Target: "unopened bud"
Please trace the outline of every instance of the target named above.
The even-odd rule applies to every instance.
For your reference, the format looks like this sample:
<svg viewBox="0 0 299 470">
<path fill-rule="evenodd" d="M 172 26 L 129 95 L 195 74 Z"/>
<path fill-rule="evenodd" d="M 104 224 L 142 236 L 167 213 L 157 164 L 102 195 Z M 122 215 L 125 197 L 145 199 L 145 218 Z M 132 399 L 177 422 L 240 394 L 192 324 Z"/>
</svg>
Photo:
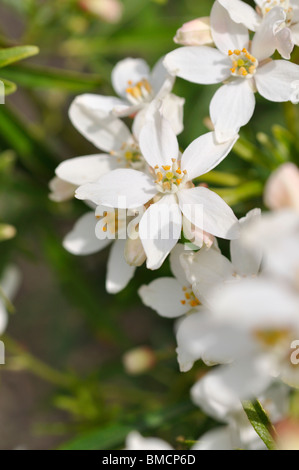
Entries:
<svg viewBox="0 0 299 470">
<path fill-rule="evenodd" d="M 211 34 L 210 19 L 209 17 L 201 17 L 203 18 L 196 19 L 186 23 L 180 28 L 178 30 L 174 38 L 174 42 L 181 45 L 188 46 L 192 46 L 213 45 L 213 39 Z"/>
<path fill-rule="evenodd" d="M 122 361 L 125 369 L 128 374 L 132 375 L 136 375 L 144 373 L 151 369 L 155 365 L 156 361 L 156 357 L 153 351 L 149 347 L 143 346 L 131 350 L 124 354 Z"/>
<path fill-rule="evenodd" d="M 130 265 L 139 267 L 140 266 L 144 263 L 146 259 L 146 255 L 141 241 L 139 237 L 135 239 L 128 238 L 126 242 L 124 254 L 126 262 Z"/>
<path fill-rule="evenodd" d="M 105 21 L 109 23 L 117 23 L 121 20 L 123 12 L 123 4 L 118 0 L 80 0 L 79 4 L 81 8 L 99 17 Z"/>
<path fill-rule="evenodd" d="M 270 177 L 265 187 L 264 200 L 265 204 L 272 210 L 278 210 L 284 208 L 291 208 L 299 212 L 299 169 L 292 163 L 287 163 L 280 166 Z"/>
</svg>

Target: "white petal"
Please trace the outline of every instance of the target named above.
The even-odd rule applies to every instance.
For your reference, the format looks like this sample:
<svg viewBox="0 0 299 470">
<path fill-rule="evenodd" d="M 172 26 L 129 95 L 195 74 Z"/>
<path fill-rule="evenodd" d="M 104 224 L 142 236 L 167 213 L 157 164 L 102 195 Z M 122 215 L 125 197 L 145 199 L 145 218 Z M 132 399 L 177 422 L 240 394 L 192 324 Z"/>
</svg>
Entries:
<svg viewBox="0 0 299 470">
<path fill-rule="evenodd" d="M 287 328 L 298 328 L 299 324 L 298 311 L 298 299 L 290 289 L 282 284 L 260 277 L 253 279 L 243 279 L 238 282 L 227 285 L 219 295 L 214 292 L 214 315 L 222 321 L 226 321 L 230 323 L 253 331 L 257 331 L 257 329 L 264 328 L 268 331 Z"/>
<path fill-rule="evenodd" d="M 98 95 L 85 94 L 77 97 L 73 102 L 69 110 L 69 116 L 74 127 L 88 140 L 98 148 L 107 152 L 121 148 L 122 143 L 126 142 L 130 137 L 130 131 L 124 123 L 110 114 L 116 106 L 125 105 L 119 98 L 102 96 Z"/>
<path fill-rule="evenodd" d="M 275 37 L 278 51 L 283 58 L 288 60 L 291 58 L 291 54 L 294 48 L 294 43 L 291 30 L 288 28 L 283 28 L 277 33 Z"/>
<path fill-rule="evenodd" d="M 257 274 L 260 268 L 262 259 L 262 251 L 258 247 L 254 247 L 254 249 L 248 247 L 243 238 L 242 234 L 247 231 L 250 226 L 260 219 L 261 215 L 261 209 L 254 209 L 248 213 L 245 217 L 239 220 L 241 232 L 240 239 L 232 240 L 230 245 L 231 259 L 233 264 L 236 269 L 237 273 L 244 276 Z"/>
<path fill-rule="evenodd" d="M 222 366 L 212 371 L 202 379 L 197 382 L 191 390 L 191 394 L 193 401 L 205 411 L 217 419 L 226 420 L 230 412 L 240 410 L 239 406 L 240 400 L 251 399 L 261 394 L 268 386 L 271 380 L 268 373 L 268 363 L 259 357 L 247 357 L 240 361 L 236 361 L 232 364 L 228 366 Z"/>
<path fill-rule="evenodd" d="M 115 294 L 123 290 L 134 276 L 136 268 L 135 266 L 131 266 L 126 263 L 124 255 L 126 240 L 116 240 L 113 244 L 109 256 L 107 269 L 106 284 L 106 288 L 107 292 L 111 294 Z"/>
<path fill-rule="evenodd" d="M 74 185 L 63 180 L 57 177 L 55 177 L 49 182 L 49 186 L 51 193 L 49 194 L 49 198 L 53 201 L 57 202 L 61 202 L 66 201 L 73 198 L 75 194 L 75 190 L 77 189 L 77 185 Z"/>
<path fill-rule="evenodd" d="M 109 207 L 113 207 L 121 209 L 129 208 L 136 208 L 143 205 L 155 196 L 157 192 L 156 186 L 152 178 L 140 171 L 129 169 L 117 169 L 103 176 L 95 183 L 91 183 L 81 186 L 76 192 L 76 198 L 83 200 L 89 200 L 98 205 L 104 205 Z"/>
<path fill-rule="evenodd" d="M 139 227 L 139 233 L 147 258 L 147 268 L 153 270 L 158 269 L 162 264 L 172 249 L 173 249 L 181 235 L 182 217 L 180 209 L 173 195 L 168 195 L 163 197 L 160 201 L 150 206 L 146 211 L 141 220 Z"/>
<path fill-rule="evenodd" d="M 239 136 L 237 134 L 233 139 L 221 144 L 217 143 L 214 132 L 205 134 L 198 138 L 190 144 L 183 154 L 181 162 L 182 169 L 187 170 L 188 179 L 191 180 L 209 172 L 221 162 L 228 154 L 232 148 Z"/>
<path fill-rule="evenodd" d="M 238 444 L 232 439 L 231 428 L 230 426 L 224 426 L 226 427 L 217 428 L 213 430 L 207 432 L 199 438 L 198 442 L 192 447 L 192 450 L 233 450 L 237 448 L 241 448 L 241 445 Z"/>
<path fill-rule="evenodd" d="M 139 143 L 141 151 L 148 164 L 152 167 L 172 164 L 171 158 L 177 158 L 179 153 L 179 148 L 176 136 L 168 120 L 163 117 L 159 111 L 156 111 L 151 119 L 146 123 L 141 131 L 139 138 Z"/>
<path fill-rule="evenodd" d="M 103 175 L 119 167 L 120 166 L 116 158 L 110 155 L 100 154 L 92 155 L 70 159 L 63 162 L 56 168 L 56 175 L 63 180 L 76 186 L 79 186 L 87 183 L 96 181 Z"/>
<path fill-rule="evenodd" d="M 226 9 L 222 7 L 218 1 L 215 1 L 212 8 L 210 17 L 211 25 L 212 36 L 217 48 L 222 52 L 227 55 L 229 50 L 248 48 L 249 40 L 249 34 L 247 28 L 241 24 L 238 24 L 232 20 L 229 14 Z"/>
<path fill-rule="evenodd" d="M 133 431 L 127 436 L 126 445 L 126 450 L 164 450 L 162 451 L 169 450 L 173 450 L 173 448 L 166 442 L 161 439 L 157 438 L 143 438 L 137 431 Z"/>
<path fill-rule="evenodd" d="M 161 109 L 161 113 L 169 122 L 172 128 L 176 135 L 178 135 L 182 132 L 184 128 L 183 119 L 185 99 L 180 97 L 173 94 L 169 94 L 162 100 Z"/>
<path fill-rule="evenodd" d="M 178 193 L 180 208 L 187 219 L 200 228 L 205 231 L 221 238 L 230 239 L 236 239 L 239 235 L 239 226 L 238 221 L 230 207 L 226 204 L 222 198 L 215 193 L 204 187 L 197 187 L 189 189 L 182 190 Z"/>
<path fill-rule="evenodd" d="M 291 100 L 294 92 L 294 83 L 296 84 L 299 80 L 299 65 L 283 60 L 274 60 L 259 68 L 255 76 L 256 85 L 259 92 L 263 97 L 271 101 L 278 102 L 283 102 Z"/>
<path fill-rule="evenodd" d="M 181 255 L 181 262 L 184 268 L 188 280 L 193 287 L 200 301 L 212 308 L 213 295 L 212 293 L 217 289 L 221 289 L 225 281 L 232 279 L 235 272 L 234 266 L 232 264 L 228 259 L 219 252 L 213 249 L 202 249 L 196 253 L 186 254 Z"/>
<path fill-rule="evenodd" d="M 159 93 L 167 79 L 171 78 L 171 77 L 168 71 L 165 67 L 163 63 L 164 61 L 164 57 L 162 57 L 155 65 L 151 73 L 150 80 L 150 82 L 153 88 L 155 95 Z M 172 83 L 174 83 L 174 79 L 172 79 Z"/>
<path fill-rule="evenodd" d="M 260 21 L 260 17 L 252 7 L 248 5 L 243 1 L 239 0 L 218 0 L 221 5 L 227 10 L 232 20 L 236 23 L 240 23 L 246 26 L 249 30 L 254 31 L 259 27 Z"/>
<path fill-rule="evenodd" d="M 202 84 L 212 84 L 219 83 L 226 79 L 230 76 L 230 66 L 231 62 L 229 58 L 225 56 L 218 50 L 210 47 L 204 46 L 195 47 L 194 46 L 178 48 L 165 56 L 164 64 L 171 74 L 175 75 L 191 82 Z"/>
<path fill-rule="evenodd" d="M 85 214 L 77 221 L 72 230 L 64 239 L 63 244 L 64 248 L 69 252 L 75 255 L 87 255 L 95 253 L 105 248 L 110 244 L 111 240 L 108 239 L 102 240 L 97 239 L 95 233 L 96 220 L 94 212 L 90 212 Z"/>
<path fill-rule="evenodd" d="M 268 58 L 272 56 L 275 51 L 277 45 L 275 36 L 276 32 L 284 21 L 286 17 L 284 12 L 282 8 L 277 7 L 271 9 L 266 15 L 263 20 L 259 28 L 253 37 L 251 51 L 252 55 L 260 61 Z"/>
<path fill-rule="evenodd" d="M 298 47 L 299 43 L 299 23 L 296 24 L 291 26 L 291 30 L 292 40 Z"/>
<path fill-rule="evenodd" d="M 130 81 L 134 85 L 143 79 L 148 79 L 150 71 L 148 64 L 142 59 L 127 58 L 117 63 L 112 72 L 111 78 L 114 89 L 119 96 L 126 97 L 126 90 L 129 86 Z"/>
<path fill-rule="evenodd" d="M 180 302 L 185 299 L 182 287 L 176 279 L 168 277 L 165 277 L 156 279 L 148 285 L 143 285 L 138 292 L 143 302 L 146 306 L 150 307 L 163 317 L 174 318 L 181 316 L 191 310 L 191 308 L 187 303 L 184 305 Z"/>
<path fill-rule="evenodd" d="M 178 243 L 171 252 L 170 257 L 170 264 L 171 270 L 173 274 L 180 284 L 182 286 L 187 286 L 187 284 L 189 284 L 187 280 L 185 271 L 181 263 L 181 255 L 182 255 L 186 253 L 185 246 L 186 245 Z"/>
<path fill-rule="evenodd" d="M 224 142 L 233 138 L 238 133 L 240 128 L 248 123 L 253 114 L 255 106 L 255 99 L 254 94 L 247 79 L 237 78 L 236 79 L 222 86 L 215 94 L 212 99 L 210 106 L 210 116 L 215 128 L 216 139 L 220 142 Z"/>
</svg>

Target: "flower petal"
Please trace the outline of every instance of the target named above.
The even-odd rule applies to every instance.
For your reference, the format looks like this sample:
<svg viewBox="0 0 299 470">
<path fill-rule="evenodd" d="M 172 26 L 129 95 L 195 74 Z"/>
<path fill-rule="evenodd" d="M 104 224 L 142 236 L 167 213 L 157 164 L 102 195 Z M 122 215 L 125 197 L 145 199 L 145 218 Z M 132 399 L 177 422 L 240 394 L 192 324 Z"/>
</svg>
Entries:
<svg viewBox="0 0 299 470">
<path fill-rule="evenodd" d="M 111 294 L 115 294 L 123 290 L 134 276 L 136 268 L 135 266 L 128 265 L 125 260 L 124 253 L 125 248 L 126 240 L 116 240 L 113 244 L 109 256 L 107 269 L 106 282 L 106 288 L 107 292 Z"/>
<path fill-rule="evenodd" d="M 77 130 L 88 140 L 98 148 L 107 152 L 119 149 L 123 143 L 127 141 L 130 137 L 130 131 L 124 123 L 110 114 L 116 106 L 125 106 L 124 102 L 118 98 L 101 96 L 99 95 L 85 94 L 77 97 L 73 102 L 69 110 L 69 116 L 72 123 Z"/>
<path fill-rule="evenodd" d="M 285 13 L 283 9 L 279 7 L 275 7 L 270 10 L 265 16 L 259 28 L 255 34 L 253 38 L 252 43 L 251 52 L 254 57 L 260 61 L 268 58 L 272 56 L 277 46 L 275 35 L 281 26 L 285 21 L 286 17 Z"/>
<path fill-rule="evenodd" d="M 90 183 L 82 186 L 77 189 L 76 194 L 77 199 L 85 200 L 89 200 L 98 205 L 103 205 L 121 209 L 132 208 L 136 208 L 143 205 L 155 196 L 157 192 L 156 186 L 152 178 L 140 171 L 129 169 L 117 169 L 103 176 L 95 183 Z"/>
<path fill-rule="evenodd" d="M 126 98 L 126 90 L 130 85 L 130 81 L 134 85 L 143 79 L 148 79 L 150 72 L 148 64 L 142 59 L 127 58 L 117 63 L 112 72 L 111 78 L 114 89 L 119 96 Z"/>
<path fill-rule="evenodd" d="M 232 20 L 227 10 L 217 1 L 215 1 L 212 8 L 210 19 L 212 36 L 217 48 L 226 55 L 228 55 L 229 50 L 248 48 L 249 40 L 249 34 L 247 28 L 241 24 L 238 24 Z"/>
<path fill-rule="evenodd" d="M 170 450 L 174 449 L 166 442 L 161 439 L 152 437 L 147 437 L 145 438 L 136 431 L 132 431 L 127 437 L 126 444 L 126 450 L 163 450 L 161 451 Z"/>
<path fill-rule="evenodd" d="M 172 84 L 174 84 L 174 78 L 170 75 L 168 71 L 165 67 L 163 63 L 164 61 L 164 57 L 162 57 L 154 66 L 150 76 L 150 82 L 156 96 L 159 93 L 163 86 L 166 80 L 170 78 L 172 79 Z"/>
<path fill-rule="evenodd" d="M 100 154 L 87 156 L 78 157 L 64 161 L 56 168 L 56 175 L 63 180 L 76 186 L 79 186 L 87 183 L 96 181 L 103 175 L 119 167 L 120 166 L 116 158 L 110 155 Z"/>
<path fill-rule="evenodd" d="M 170 265 L 171 271 L 181 286 L 188 286 L 186 285 L 190 283 L 187 280 L 185 271 L 181 263 L 181 255 L 185 254 L 186 252 L 188 253 L 185 248 L 185 245 L 183 244 L 178 243 L 171 252 L 170 257 Z"/>
<path fill-rule="evenodd" d="M 65 181 L 61 179 L 56 176 L 56 177 L 52 178 L 50 182 L 49 183 L 49 188 L 51 192 L 50 191 L 49 197 L 52 201 L 57 202 L 61 202 L 69 200 L 73 198 L 75 194 L 75 190 L 77 189 L 77 185 L 74 185 Z"/>
<path fill-rule="evenodd" d="M 8 265 L 5 269 L 2 275 L 0 282 L 1 288 L 5 296 L 10 300 L 14 298 L 20 285 L 21 281 L 21 274 L 18 268 L 14 265 Z M 2 335 L 6 329 L 8 321 L 9 316 L 7 312 L 6 306 L 3 300 L 1 298 L 0 303 L 0 335 Z"/>
<path fill-rule="evenodd" d="M 239 224 L 237 219 L 230 207 L 226 204 L 222 198 L 212 191 L 204 187 L 196 187 L 194 188 L 179 191 L 178 195 L 180 208 L 187 219 L 203 230 L 218 237 L 228 239 L 236 239 L 239 235 Z"/>
<path fill-rule="evenodd" d="M 242 235 L 253 224 L 260 219 L 261 213 L 261 209 L 254 209 L 248 213 L 245 217 L 239 220 L 241 232 L 240 238 L 231 241 L 230 248 L 231 255 L 231 259 L 233 264 L 236 269 L 237 273 L 243 276 L 256 275 L 260 269 L 262 258 L 262 251 L 258 247 L 254 247 L 254 249 L 248 247 L 243 238 Z"/>
<path fill-rule="evenodd" d="M 233 429 L 229 426 L 218 428 L 212 430 L 205 433 L 200 437 L 198 442 L 192 447 L 192 450 L 232 450 L 243 447 L 239 444 L 237 444 L 238 441 L 233 439 L 232 433 Z"/>
<path fill-rule="evenodd" d="M 249 122 L 253 114 L 255 106 L 255 99 L 254 94 L 247 79 L 238 78 L 226 84 L 217 91 L 212 99 L 210 106 L 210 113 L 213 124 L 214 124 L 216 137 L 219 142 L 224 142 L 233 138 L 238 133 L 240 128 Z"/>
<path fill-rule="evenodd" d="M 139 138 L 139 143 L 141 151 L 148 164 L 152 167 L 172 164 L 171 158 L 178 158 L 179 150 L 178 142 L 175 134 L 168 120 L 164 118 L 158 110 L 156 110 L 151 118 L 149 117 L 147 122 L 141 131 Z"/>
<path fill-rule="evenodd" d="M 291 58 L 291 54 L 294 48 L 294 43 L 291 30 L 288 28 L 284 28 L 277 32 L 277 33 L 275 37 L 276 41 L 276 47 L 281 56 L 285 59 L 288 60 Z"/>
<path fill-rule="evenodd" d="M 292 40 L 294 43 L 294 44 L 298 46 L 299 44 L 299 23 L 296 24 L 291 26 L 290 31 L 291 29 Z"/>
<path fill-rule="evenodd" d="M 63 244 L 64 248 L 69 252 L 75 255 L 89 255 L 97 252 L 102 250 L 108 246 L 112 241 L 108 239 L 102 240 L 97 239 L 95 233 L 96 220 L 94 212 L 89 212 L 85 214 L 77 221 L 72 230 L 64 239 Z"/>
<path fill-rule="evenodd" d="M 140 222 L 139 229 L 139 233 L 147 258 L 147 268 L 153 270 L 158 269 L 162 264 L 179 239 L 181 234 L 182 221 L 182 217 L 180 209 L 173 195 L 166 195 L 158 202 L 152 205 L 147 209 Z"/>
<path fill-rule="evenodd" d="M 230 16 L 232 20 L 236 23 L 240 23 L 246 26 L 249 30 L 254 31 L 259 27 L 260 23 L 260 18 L 256 11 L 252 7 L 248 5 L 243 1 L 239 0 L 218 0 L 220 4 L 226 9 Z"/>
<path fill-rule="evenodd" d="M 276 60 L 268 63 L 259 68 L 255 76 L 256 85 L 259 92 L 263 97 L 271 101 L 278 102 L 283 102 L 291 100 L 294 92 L 294 86 L 299 80 L 299 65 L 283 60 Z"/>
<path fill-rule="evenodd" d="M 190 144 L 183 154 L 181 162 L 182 169 L 186 170 L 189 180 L 193 179 L 209 172 L 221 162 L 228 154 L 232 148 L 239 136 L 237 135 L 231 140 L 221 144 L 217 143 L 214 132 L 205 134 L 198 138 Z"/>
<path fill-rule="evenodd" d="M 170 73 L 177 76 L 194 83 L 205 84 L 212 84 L 219 83 L 226 79 L 230 76 L 230 62 L 229 58 L 224 56 L 221 52 L 216 49 L 205 46 L 194 47 L 196 46 L 190 46 L 188 47 L 183 47 L 175 50 L 166 55 L 164 62 L 165 67 L 169 70 Z"/>
<path fill-rule="evenodd" d="M 150 307 L 163 317 L 170 318 L 175 318 L 181 316 L 191 310 L 191 308 L 186 302 L 184 306 L 181 301 L 185 299 L 181 284 L 176 279 L 168 277 L 164 277 L 162 278 L 156 279 L 148 285 L 142 285 L 138 292 L 143 302 L 146 306 Z"/>
</svg>

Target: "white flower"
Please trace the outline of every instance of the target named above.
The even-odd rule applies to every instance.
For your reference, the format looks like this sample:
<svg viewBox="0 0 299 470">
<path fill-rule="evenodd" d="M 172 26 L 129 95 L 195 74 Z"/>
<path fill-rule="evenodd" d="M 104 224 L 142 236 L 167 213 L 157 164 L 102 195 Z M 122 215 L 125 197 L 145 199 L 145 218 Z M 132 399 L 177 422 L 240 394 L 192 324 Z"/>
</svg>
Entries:
<svg viewBox="0 0 299 470">
<path fill-rule="evenodd" d="M 11 265 L 6 267 L 1 278 L 0 283 L 1 289 L 4 295 L 8 300 L 12 300 L 16 293 L 20 285 L 21 279 L 21 275 L 19 270 L 15 266 Z M 4 334 L 8 321 L 8 316 L 7 309 L 5 303 L 5 299 L 0 295 L 0 335 Z"/>
<path fill-rule="evenodd" d="M 276 48 L 285 59 L 289 59 L 294 46 L 294 44 L 299 45 L 299 6 L 296 0 L 254 0 L 257 6 L 256 11 L 244 2 L 240 0 L 217 0 L 228 12 L 233 21 L 243 24 L 251 30 L 256 32 L 259 28 L 263 28 L 263 23 L 271 11 L 271 10 L 280 8 L 282 13 L 281 19 L 274 22 L 272 29 L 273 38 L 272 42 L 273 52 Z"/>
<path fill-rule="evenodd" d="M 266 15 L 263 27 L 255 34 L 250 45 L 248 30 L 245 27 L 232 21 L 227 12 L 219 3 L 215 1 L 211 15 L 212 34 L 217 49 L 205 46 L 195 47 L 182 47 L 168 54 L 165 59 L 164 63 L 169 72 L 191 82 L 202 84 L 214 84 L 224 82 L 223 86 L 215 93 L 210 105 L 210 116 L 215 128 L 216 135 L 219 142 L 223 142 L 233 137 L 241 127 L 248 123 L 252 116 L 255 108 L 255 99 L 254 94 L 257 90 L 263 97 L 271 101 L 280 102 L 294 100 L 294 85 L 299 79 L 299 66 L 284 60 L 270 60 L 269 58 L 273 53 L 273 45 L 271 28 L 273 24 L 273 16 L 278 16 L 283 13 L 281 9 L 274 9 Z"/>
<path fill-rule="evenodd" d="M 236 282 L 240 279 L 247 276 L 255 276 L 259 273 L 262 258 L 262 254 L 261 250 L 255 247 L 248 247 L 244 240 L 244 235 L 247 233 L 248 227 L 252 226 L 260 217 L 261 212 L 260 209 L 254 209 L 239 221 L 241 233 L 239 238 L 231 241 L 230 247 L 231 255 L 231 262 L 218 250 L 212 249 L 210 250 L 202 249 L 196 253 L 186 253 L 181 255 L 181 262 L 188 280 L 191 284 L 196 296 L 209 308 L 213 307 L 214 291 L 221 291 L 227 283 Z"/>
<path fill-rule="evenodd" d="M 101 18 L 109 23 L 117 23 L 121 20 L 123 12 L 123 4 L 118 0 L 79 0 L 79 5 L 85 10 Z"/>
<path fill-rule="evenodd" d="M 133 431 L 127 436 L 126 443 L 126 450 L 160 450 L 164 451 L 173 450 L 173 448 L 166 442 L 161 439 L 152 437 L 146 438 L 142 437 L 137 431 Z"/>
<path fill-rule="evenodd" d="M 152 269 L 158 269 L 180 238 L 183 221 L 183 217 L 190 223 L 204 231 L 219 237 L 231 239 L 237 238 L 239 233 L 238 221 L 229 206 L 215 193 L 204 187 L 194 187 L 191 180 L 210 171 L 225 158 L 236 141 L 237 137 L 223 144 L 216 144 L 213 132 L 206 134 L 197 139 L 180 155 L 177 139 L 169 123 L 161 114 L 156 112 L 152 120 L 145 125 L 140 135 L 139 143 L 144 157 L 151 169 L 150 174 L 145 173 L 131 169 L 124 169 L 116 170 L 102 177 L 96 183 L 83 185 L 77 190 L 76 195 L 77 199 L 89 200 L 95 203 L 120 209 L 140 207 L 144 205 L 148 206 L 139 223 L 139 233 L 147 258 L 147 268 Z"/>
<path fill-rule="evenodd" d="M 219 427 L 201 436 L 196 446 L 196 450 L 218 450 L 222 449 L 229 450 L 237 449 L 254 450 L 259 450 L 266 449 L 265 445 L 256 433 L 249 421 L 244 411 L 238 396 L 233 393 L 226 385 L 222 372 L 222 368 L 217 368 L 206 375 L 195 384 L 191 390 L 191 395 L 194 402 L 197 405 L 208 415 L 219 421 L 227 423 L 226 426 Z M 289 388 L 283 384 L 278 383 L 270 387 L 262 396 L 258 397 L 262 405 L 270 417 L 271 422 L 276 423 L 286 417 L 288 412 L 288 404 Z"/>
<path fill-rule="evenodd" d="M 201 303 L 193 293 L 191 284 L 187 280 L 185 273 L 180 262 L 180 255 L 185 252 L 184 244 L 178 244 L 172 251 L 170 255 L 170 266 L 174 277 L 164 277 L 156 279 L 148 285 L 142 285 L 138 292 L 142 300 L 145 305 L 154 309 L 161 316 L 169 318 L 175 318 L 187 313 L 195 309 L 196 310 L 200 308 Z"/>
<path fill-rule="evenodd" d="M 282 165 L 271 175 L 266 185 L 264 193 L 264 199 L 265 203 L 270 209 L 275 210 L 286 208 L 290 208 L 299 211 L 299 170 L 297 166 L 290 162 Z"/>
<path fill-rule="evenodd" d="M 128 58 L 117 63 L 112 72 L 112 84 L 115 91 L 119 97 L 86 94 L 78 96 L 71 105 L 69 112 L 70 118 L 76 128 L 88 138 L 93 141 L 97 138 L 97 134 L 102 133 L 102 127 L 107 125 L 107 119 L 113 119 L 113 116 L 124 117 L 129 116 L 134 117 L 133 129 L 133 133 L 138 137 L 146 118 L 146 112 L 151 102 L 157 100 L 162 100 L 162 112 L 169 119 L 176 135 L 183 131 L 183 108 L 185 100 L 171 93 L 174 82 L 174 78 L 170 76 L 160 59 L 151 72 L 148 65 L 143 59 L 136 59 Z M 90 127 L 90 121 L 94 123 Z"/>
<path fill-rule="evenodd" d="M 95 253 L 104 249 L 108 246 L 112 245 L 108 261 L 106 280 L 106 289 L 109 293 L 114 294 L 119 292 L 125 288 L 134 275 L 136 269 L 136 265 L 128 264 L 126 254 L 128 240 L 120 239 L 113 240 L 108 238 L 102 239 L 97 238 L 95 233 L 97 224 L 99 223 L 95 216 L 94 212 L 88 212 L 77 221 L 73 229 L 65 238 L 63 242 L 64 248 L 71 253 L 77 255 L 87 255 Z M 130 241 L 134 247 L 137 243 L 139 254 L 143 248 L 139 246 L 138 239 L 134 241 Z M 145 258 L 144 253 L 139 255 L 140 263 L 144 262 Z M 100 222 L 102 227 L 103 218 Z"/>
</svg>

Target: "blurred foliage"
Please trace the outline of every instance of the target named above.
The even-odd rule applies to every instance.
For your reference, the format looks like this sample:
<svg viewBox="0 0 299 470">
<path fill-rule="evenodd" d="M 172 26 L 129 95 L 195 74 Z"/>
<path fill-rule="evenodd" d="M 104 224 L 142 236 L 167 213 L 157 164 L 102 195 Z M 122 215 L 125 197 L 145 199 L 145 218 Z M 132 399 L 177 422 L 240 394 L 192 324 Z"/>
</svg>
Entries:
<svg viewBox="0 0 299 470">
<path fill-rule="evenodd" d="M 113 94 L 110 79 L 111 70 L 117 61 L 127 56 L 143 57 L 152 65 L 163 55 L 175 48 L 172 38 L 183 22 L 209 14 L 213 0 L 123 0 L 125 14 L 119 23 L 109 24 L 81 9 L 78 0 L 1 0 L 0 5 L 0 68 L 8 92 L 14 90 L 14 81 L 20 89 L 0 106 L 0 206 L 1 212 L 0 239 L 0 265 L 2 270 L 7 262 L 25 259 L 35 264 L 40 260 L 48 264 L 57 279 L 56 288 L 62 291 L 69 303 L 79 310 L 96 341 L 113 346 L 116 352 L 113 360 L 105 361 L 101 368 L 83 376 L 57 361 L 60 372 L 34 358 L 30 353 L 30 343 L 24 348 L 10 338 L 4 338 L 11 356 L 7 367 L 13 370 L 28 370 L 55 385 L 51 406 L 68 412 L 68 423 L 45 424 L 41 432 L 73 435 L 73 439 L 62 448 L 82 449 L 121 448 L 128 430 L 138 429 L 146 434 L 152 430 L 178 448 L 187 448 L 183 440 L 193 440 L 216 424 L 189 403 L 189 388 L 206 368 L 200 363 L 188 374 L 179 374 L 174 350 L 175 344 L 172 323 L 152 313 L 155 327 L 148 332 L 148 345 L 157 355 L 157 367 L 138 377 L 127 376 L 121 362 L 122 353 L 140 344 L 125 335 L 121 320 L 128 311 L 141 306 L 137 293 L 138 286 L 149 281 L 156 275 L 142 268 L 126 290 L 113 297 L 105 293 L 104 280 L 106 253 L 80 259 L 72 256 L 62 248 L 62 239 L 85 208 L 79 200 L 56 205 L 48 199 L 48 184 L 58 163 L 66 158 L 94 153 L 94 148 L 72 128 L 67 116 L 68 106 L 76 94 L 90 91 L 102 94 Z M 289 103 L 283 106 L 258 99 L 255 118 L 242 132 L 232 154 L 215 170 L 198 181 L 207 183 L 231 205 L 239 217 L 256 206 L 261 207 L 264 184 L 272 170 L 285 161 L 299 162 L 298 128 L 299 124 L 298 109 Z M 174 92 L 186 98 L 185 129 L 179 139 L 183 148 L 206 130 L 209 103 L 216 87 L 204 87 L 177 80 Z M 35 44 L 40 50 L 39 54 L 24 64 L 12 63 L 36 53 L 38 49 L 24 44 Z M 10 240 L 8 225 L 16 227 L 17 235 Z M 169 274 L 169 267 L 166 262 L 159 274 Z M 228 244 L 221 241 L 221 247 L 228 252 Z M 299 55 L 295 51 L 293 61 L 299 61 Z"/>
</svg>

